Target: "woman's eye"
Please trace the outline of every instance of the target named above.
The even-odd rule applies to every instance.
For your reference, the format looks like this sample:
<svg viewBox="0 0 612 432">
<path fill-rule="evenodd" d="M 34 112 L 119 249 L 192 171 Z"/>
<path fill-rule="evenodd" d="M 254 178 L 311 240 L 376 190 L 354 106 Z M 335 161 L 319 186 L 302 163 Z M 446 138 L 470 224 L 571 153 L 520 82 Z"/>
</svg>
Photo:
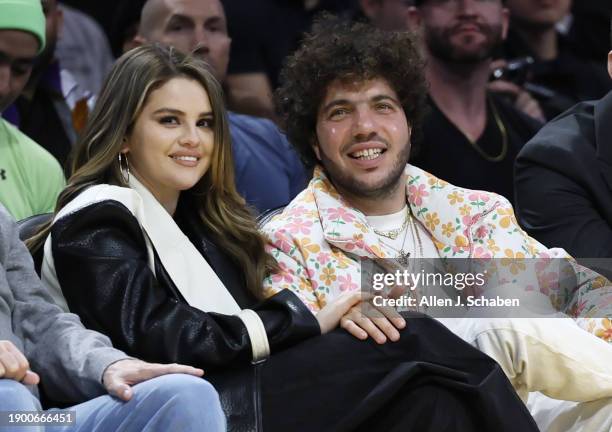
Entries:
<svg viewBox="0 0 612 432">
<path fill-rule="evenodd" d="M 384 103 L 383 104 L 379 104 L 376 106 L 377 110 L 385 112 L 385 111 L 389 111 L 392 110 L 392 106 L 388 104 Z"/>
<path fill-rule="evenodd" d="M 178 120 L 176 117 L 172 116 L 167 116 L 160 118 L 159 122 L 162 124 L 167 124 L 172 125 L 179 124 Z"/>
<path fill-rule="evenodd" d="M 213 127 L 214 123 L 213 119 L 202 119 L 198 121 L 197 125 L 198 127 L 211 128 Z"/>
</svg>

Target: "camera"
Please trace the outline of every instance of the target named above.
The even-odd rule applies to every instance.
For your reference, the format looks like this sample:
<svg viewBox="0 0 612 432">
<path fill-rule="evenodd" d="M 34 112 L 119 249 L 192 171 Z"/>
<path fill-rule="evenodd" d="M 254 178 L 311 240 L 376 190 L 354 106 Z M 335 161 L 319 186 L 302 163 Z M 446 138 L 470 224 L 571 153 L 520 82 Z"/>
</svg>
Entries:
<svg viewBox="0 0 612 432">
<path fill-rule="evenodd" d="M 504 67 L 494 69 L 491 76 L 493 80 L 505 80 L 521 86 L 526 82 L 530 68 L 534 62 L 534 58 L 529 56 L 513 59 L 508 61 Z"/>
</svg>

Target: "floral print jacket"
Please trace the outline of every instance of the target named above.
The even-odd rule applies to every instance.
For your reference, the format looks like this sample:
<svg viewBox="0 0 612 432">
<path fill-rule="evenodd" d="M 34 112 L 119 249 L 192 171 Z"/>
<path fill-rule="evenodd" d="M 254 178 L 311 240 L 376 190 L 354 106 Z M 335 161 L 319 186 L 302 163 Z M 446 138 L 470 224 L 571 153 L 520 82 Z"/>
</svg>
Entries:
<svg viewBox="0 0 612 432">
<path fill-rule="evenodd" d="M 342 292 L 361 289 L 360 261 L 353 257 L 381 258 L 394 257 L 396 252 L 382 242 L 369 225 L 364 214 L 347 203 L 330 182 L 321 167 L 317 167 L 309 184 L 286 208 L 262 228 L 268 242 L 267 248 L 279 264 L 281 270 L 265 279 L 264 286 L 269 295 L 283 289 L 291 289 L 315 313 Z M 539 258 L 545 262 L 549 258 L 570 258 L 563 249 L 549 249 L 527 235 L 518 225 L 511 204 L 501 195 L 456 187 L 414 166 L 407 165 L 405 171 L 407 176 L 406 193 L 411 212 L 430 234 L 441 258 L 500 258 L 496 263 L 509 262 L 509 272 L 527 258 Z M 581 327 L 612 343 L 612 324 L 610 319 L 612 307 L 612 287 L 605 278 L 572 262 L 576 283 L 569 289 L 563 288 L 558 275 L 551 274 L 545 266 L 537 266 L 537 287 L 529 287 L 547 295 L 558 310 L 576 318 Z"/>
</svg>

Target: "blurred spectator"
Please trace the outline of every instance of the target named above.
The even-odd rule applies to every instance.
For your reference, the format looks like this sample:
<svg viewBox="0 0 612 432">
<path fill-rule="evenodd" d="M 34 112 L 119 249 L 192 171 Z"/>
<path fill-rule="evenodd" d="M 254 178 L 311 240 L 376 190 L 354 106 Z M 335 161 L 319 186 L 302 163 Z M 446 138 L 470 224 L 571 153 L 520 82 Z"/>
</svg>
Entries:
<svg viewBox="0 0 612 432">
<path fill-rule="evenodd" d="M 574 48 L 574 52 L 581 56 L 589 59 L 598 63 L 605 57 L 612 47 L 607 36 L 610 30 L 610 26 L 609 17 L 612 16 L 612 1 L 608 0 L 573 1 L 572 7 L 571 24 L 569 29 L 568 38 L 571 42 Z"/>
<path fill-rule="evenodd" d="M 612 257 L 612 91 L 600 100 L 580 103 L 546 125 L 521 151 L 516 163 L 516 208 L 519 222 L 528 233 L 549 247 L 562 247 L 575 257 Z M 612 51 L 608 56 L 608 72 L 612 78 Z"/>
<path fill-rule="evenodd" d="M 497 94 L 487 90 L 493 52 L 501 43 L 506 33 L 508 22 L 507 10 L 503 8 L 501 0 L 484 1 L 472 0 L 462 0 L 442 2 L 435 0 L 416 0 L 416 7 L 409 12 L 410 27 L 421 32 L 426 58 L 426 76 L 430 85 L 429 92 L 431 111 L 426 117 L 423 128 L 423 137 L 412 163 L 453 184 L 466 188 L 493 191 L 513 200 L 513 167 L 515 158 L 523 144 L 536 132 L 540 124 L 516 109 Z"/>
<path fill-rule="evenodd" d="M 274 119 L 274 107 L 272 99 L 272 90 L 278 85 L 278 75 L 286 57 L 297 48 L 304 32 L 309 30 L 314 16 L 324 10 L 336 13 L 350 10 L 355 7 L 356 0 L 222 0 L 228 17 L 229 34 L 232 39 L 232 50 L 228 76 L 226 82 L 229 108 L 240 112 Z"/>
<path fill-rule="evenodd" d="M 376 27 L 385 30 L 405 30 L 407 25 L 409 8 L 414 5 L 414 0 L 359 0 L 360 11 L 367 20 Z"/>
<path fill-rule="evenodd" d="M 564 19 L 570 11 L 571 0 L 542 1 L 526 0 L 507 0 L 506 4 L 511 14 L 510 32 L 504 46 L 504 56 L 507 60 L 531 55 L 535 60 L 527 77 L 527 88 L 538 100 L 544 111 L 546 118 L 550 119 L 580 101 L 599 98 L 606 94 L 611 88 L 603 63 L 590 62 L 579 56 L 565 36 L 558 32 L 556 25 Z"/>
<path fill-rule="evenodd" d="M 17 220 L 35 214 L 52 211 L 59 193 L 63 189 L 64 179 L 60 166 L 49 153 L 6 121 L 0 117 L 0 201 Z M 12 0 L 8 2 L 0 0 L 1 11 L 0 16 L 0 114 L 19 96 L 28 81 L 37 55 L 45 48 L 45 22 L 40 5 L 34 0 Z"/>
<path fill-rule="evenodd" d="M 135 47 L 134 40 L 138 32 L 141 12 L 147 0 L 131 0 L 120 3 L 115 14 L 115 18 L 112 23 L 110 37 L 111 48 L 114 56 L 119 57 L 124 53 Z"/>
<path fill-rule="evenodd" d="M 63 24 L 57 45 L 56 56 L 63 68 L 70 72 L 80 87 L 96 95 L 100 90 L 102 83 L 114 61 L 106 35 L 98 23 L 87 15 L 75 9 L 65 5 L 60 5 L 63 15 Z"/>
<path fill-rule="evenodd" d="M 248 203 L 260 212 L 286 204 L 305 187 L 308 175 L 299 158 L 284 136 L 271 121 L 255 117 L 230 113 L 229 119 L 236 176 L 236 185 L 238 190 Z M 157 42 L 173 46 L 181 52 L 192 52 L 209 63 L 216 78 L 223 84 L 226 76 L 231 40 L 227 35 L 225 14 L 220 0 L 147 0 L 141 15 L 139 31 L 135 39 L 135 43 Z"/>
<path fill-rule="evenodd" d="M 56 0 L 41 0 L 46 20 L 46 46 L 35 61 L 29 81 L 17 100 L 3 112 L 3 117 L 15 125 L 23 132 L 47 150 L 59 161 L 61 166 L 65 166 L 73 145 L 76 141 L 76 129 L 84 126 L 89 108 L 91 93 L 79 87 L 73 76 L 62 68 L 55 56 L 56 47 L 63 21 L 63 14 Z"/>
<path fill-rule="evenodd" d="M 121 4 L 133 2 L 137 0 L 65 0 L 61 0 L 62 4 L 67 5 L 78 10 L 95 19 L 102 28 L 106 34 L 108 39 L 110 40 L 111 29 Z"/>
</svg>

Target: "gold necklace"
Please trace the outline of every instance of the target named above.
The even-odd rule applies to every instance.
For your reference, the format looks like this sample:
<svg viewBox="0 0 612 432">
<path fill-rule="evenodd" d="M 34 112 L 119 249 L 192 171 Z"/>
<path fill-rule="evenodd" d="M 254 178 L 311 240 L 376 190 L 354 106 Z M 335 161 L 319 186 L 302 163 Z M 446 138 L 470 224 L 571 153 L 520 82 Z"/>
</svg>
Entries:
<svg viewBox="0 0 612 432">
<path fill-rule="evenodd" d="M 411 252 L 405 250 L 404 247 L 406 241 L 408 230 L 410 229 L 413 239 L 413 249 L 416 255 L 417 248 L 419 252 L 419 256 L 412 256 L 415 258 L 419 257 L 423 257 L 423 247 L 419 231 L 415 221 L 411 214 L 409 212 L 408 218 L 410 225 L 406 227 L 404 234 L 404 238 L 400 249 L 397 248 L 381 240 L 384 244 L 394 250 L 394 251 L 400 255 L 396 259 L 399 264 L 403 266 L 408 266 L 408 261 L 411 256 Z"/>
<path fill-rule="evenodd" d="M 392 240 L 395 240 L 402 231 L 406 228 L 408 223 L 410 219 L 410 214 L 408 213 L 404 221 L 400 227 L 398 228 L 386 231 L 382 231 L 375 228 L 373 228 L 373 230 L 377 235 L 382 236 L 388 238 Z"/>
<path fill-rule="evenodd" d="M 491 156 L 487 154 L 484 150 L 477 145 L 476 141 L 468 140 L 471 146 L 476 150 L 478 154 L 486 160 L 492 162 L 500 162 L 506 157 L 508 149 L 508 137 L 507 130 L 505 126 L 501 120 L 498 112 L 493 102 L 487 96 L 487 102 L 491 108 L 498 129 L 502 137 L 502 148 L 500 154 L 496 156 Z"/>
<path fill-rule="evenodd" d="M 381 242 L 399 254 L 399 258 L 396 260 L 402 265 L 406 265 L 408 260 L 409 255 L 410 257 L 410 252 L 405 252 L 404 247 L 406 240 L 408 231 L 408 227 L 406 227 L 404 231 L 404 237 L 401 245 L 399 250 L 395 247 L 386 242 L 381 239 L 380 240 Z"/>
</svg>

